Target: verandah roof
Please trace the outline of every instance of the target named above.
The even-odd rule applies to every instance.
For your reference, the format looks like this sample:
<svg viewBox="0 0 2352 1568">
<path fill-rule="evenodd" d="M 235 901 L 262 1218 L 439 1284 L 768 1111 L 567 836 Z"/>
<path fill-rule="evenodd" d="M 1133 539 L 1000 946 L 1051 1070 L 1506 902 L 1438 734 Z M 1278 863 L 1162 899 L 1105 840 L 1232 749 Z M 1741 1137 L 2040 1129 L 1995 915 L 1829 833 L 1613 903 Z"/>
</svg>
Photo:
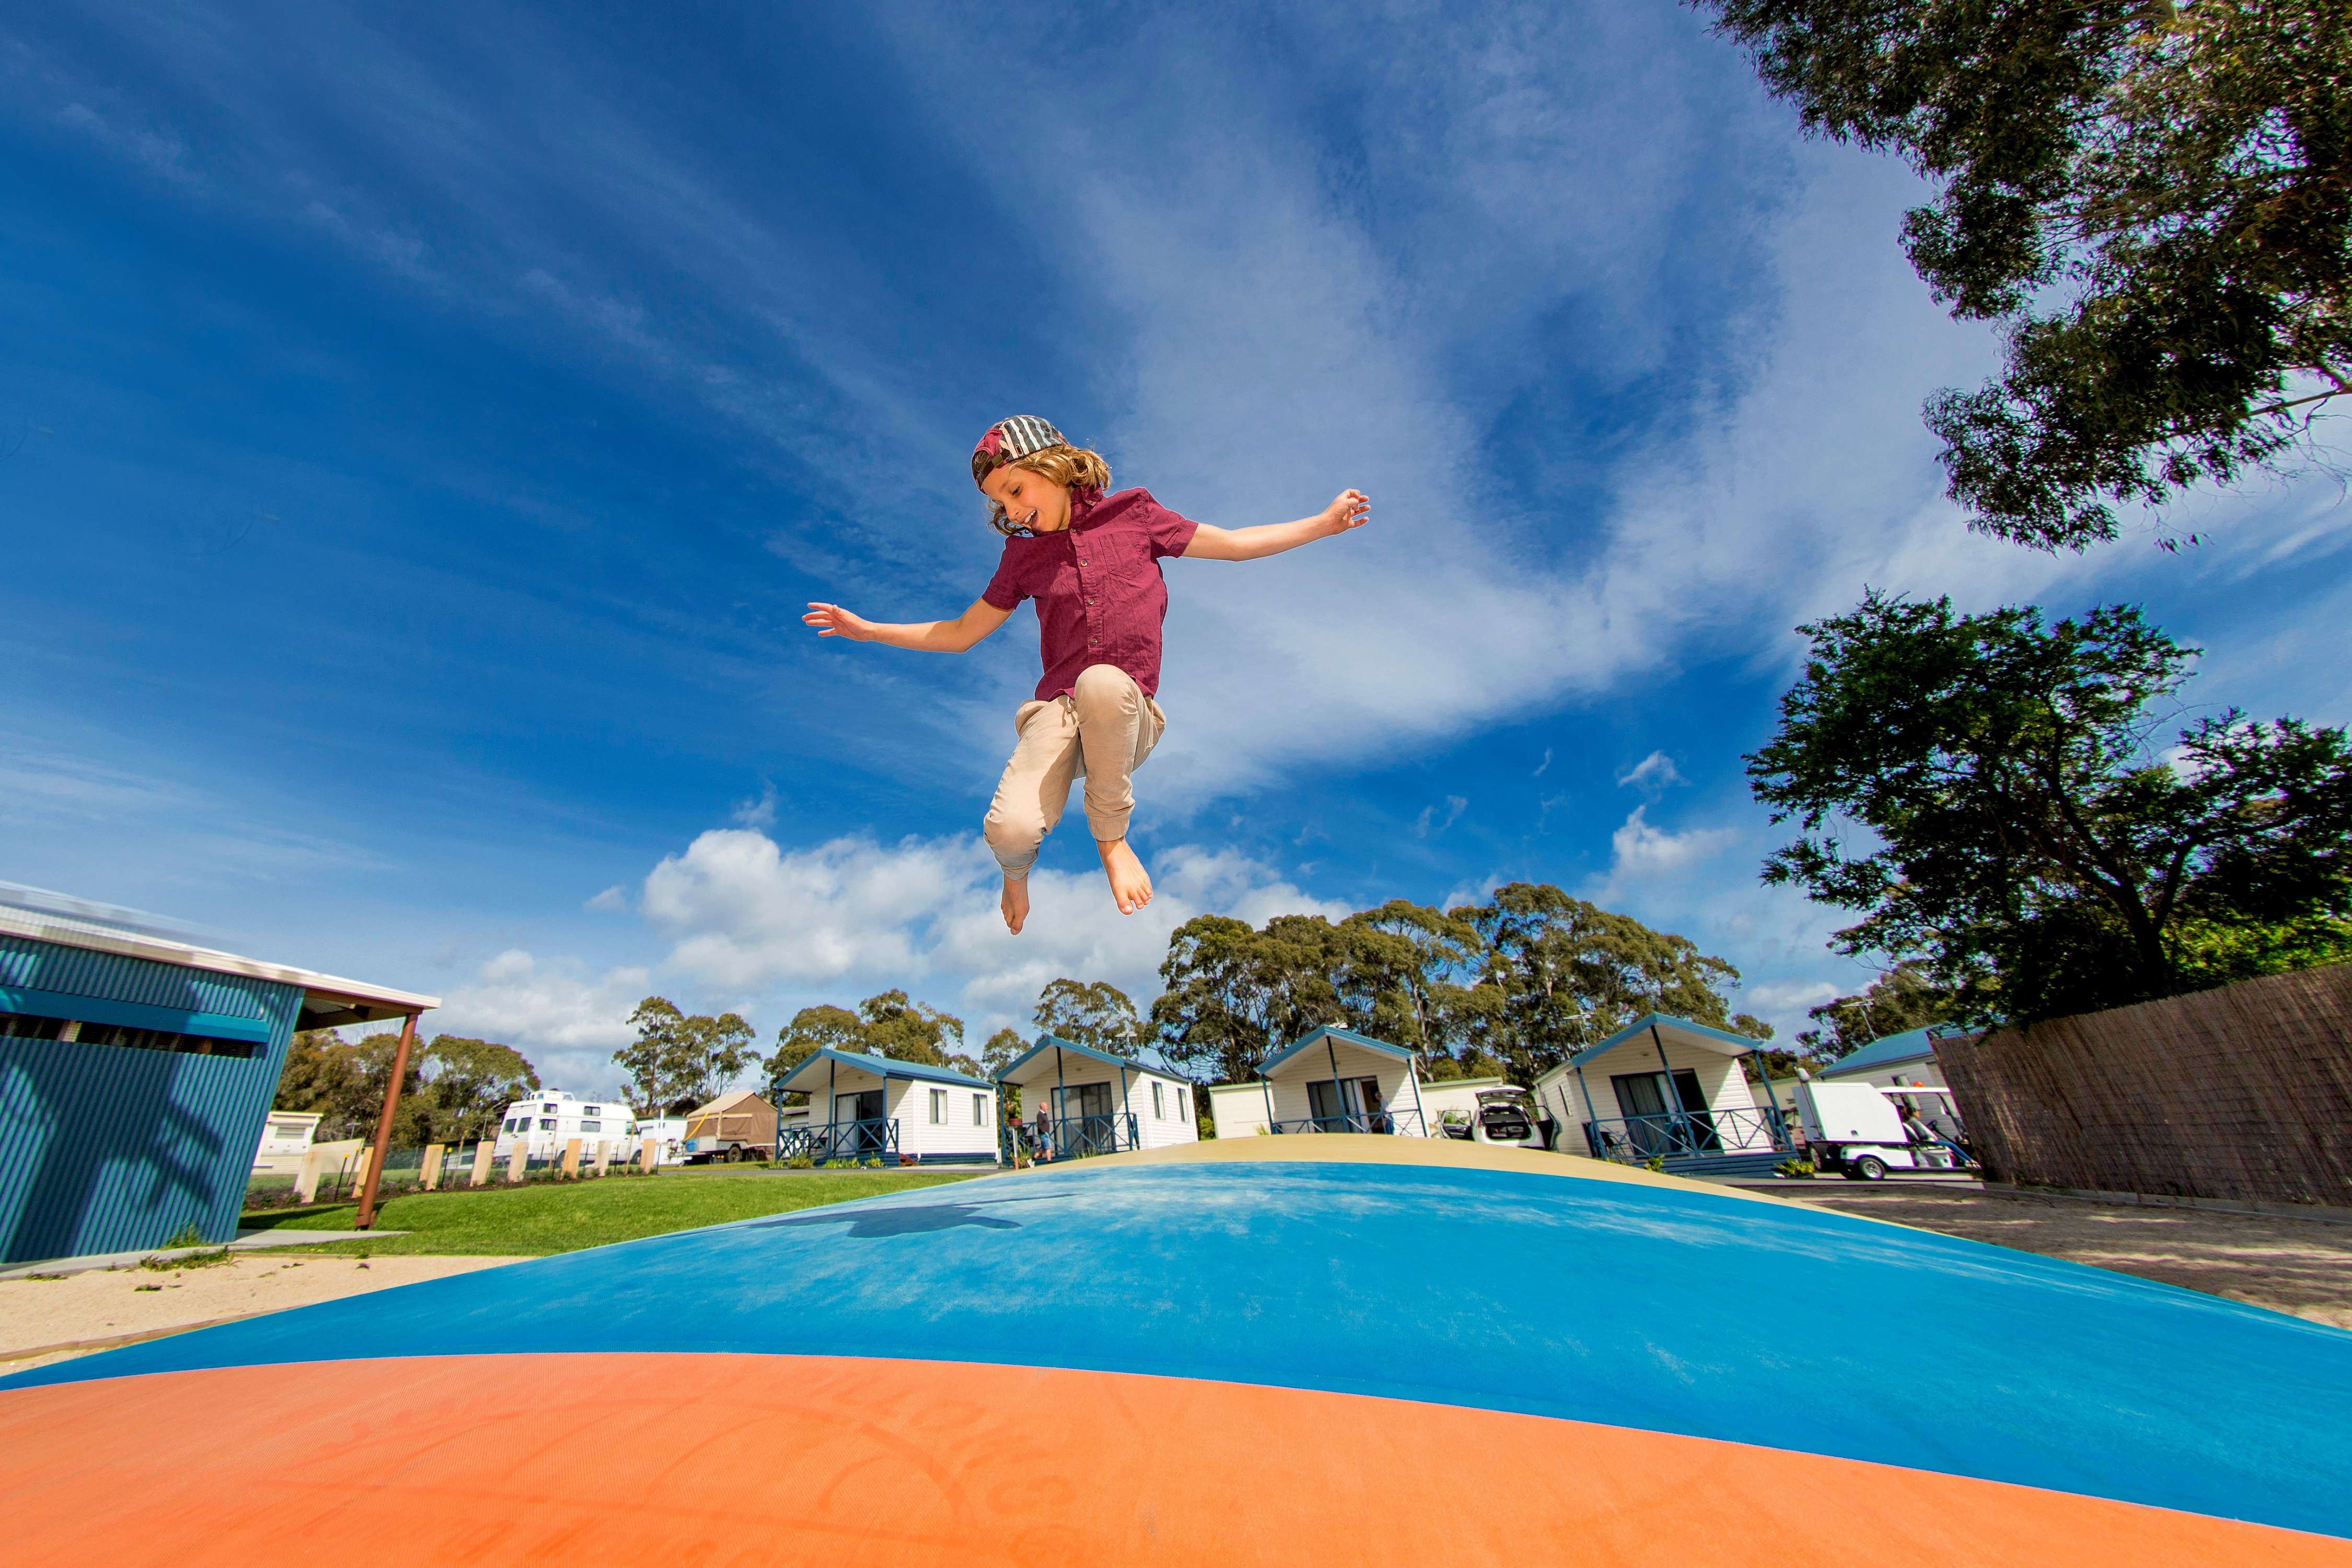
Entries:
<svg viewBox="0 0 2352 1568">
<path fill-rule="evenodd" d="M 1047 1069 L 1055 1065 L 1052 1053 L 1058 1048 L 1065 1058 L 1076 1057 L 1113 1067 L 1140 1077 L 1154 1077 L 1181 1084 L 1191 1081 L 1169 1068 L 1141 1062 L 1048 1034 L 1041 1036 L 1032 1048 L 998 1073 L 995 1081 L 1026 1087 L 1049 1076 Z"/>
<path fill-rule="evenodd" d="M 876 1055 L 825 1047 L 820 1049 L 772 1086 L 780 1090 L 806 1091 L 818 1088 L 829 1078 L 825 1064 L 845 1067 L 886 1079 L 893 1078 L 947 1084 L 990 1091 L 993 1085 L 946 1068 L 901 1060 Z"/>
</svg>

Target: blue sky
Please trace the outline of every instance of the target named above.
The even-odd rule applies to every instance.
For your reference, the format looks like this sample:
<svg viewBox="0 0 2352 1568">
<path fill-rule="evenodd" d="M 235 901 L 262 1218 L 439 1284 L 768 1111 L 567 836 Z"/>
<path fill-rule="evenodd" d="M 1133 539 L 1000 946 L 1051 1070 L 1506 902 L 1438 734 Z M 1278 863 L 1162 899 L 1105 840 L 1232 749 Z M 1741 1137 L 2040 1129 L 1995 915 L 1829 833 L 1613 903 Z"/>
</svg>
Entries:
<svg viewBox="0 0 2352 1568">
<path fill-rule="evenodd" d="M 443 1027 L 515 1040 L 566 1087 L 606 1088 L 625 1013 L 645 993 L 745 1011 L 768 1038 L 797 1005 L 901 985 L 987 1032 L 1062 973 L 1148 993 L 1177 920 L 1473 897 L 1500 879 L 1549 879 L 1686 934 L 1746 972 L 1740 1005 L 1783 1024 L 1869 973 L 1823 949 L 1833 918 L 1754 881 L 1773 836 L 1741 780 L 1801 646 L 1790 628 L 1877 586 L 2069 610 L 2123 597 L 2209 650 L 2196 700 L 2344 722 L 2352 508 L 2323 472 L 2192 500 L 2170 522 L 2212 540 L 2174 557 L 2141 519 L 2112 547 L 2057 560 L 1969 537 L 1943 495 L 1919 402 L 1993 365 L 1992 337 L 1947 320 L 1900 258 L 1896 225 L 1920 189 L 1891 161 L 1808 141 L 1688 10 L 1612 3 L 1479 9 L 886 8 L 874 16 L 766 8 L 32 7 L 0 22 L 0 877 L 181 917 L 240 951 L 444 994 Z M 1372 529 L 1262 564 L 1171 563 L 1163 746 L 1140 775 L 1137 836 L 1161 889 L 1147 916 L 1117 918 L 1076 824 L 1048 843 L 1030 932 L 1003 936 L 977 826 L 1037 657 L 1029 615 L 962 659 L 815 642 L 796 621 L 811 597 L 892 619 L 954 613 L 978 594 L 996 553 L 964 458 L 991 419 L 1043 413 L 1182 513 L 1233 527 L 1307 514 L 1349 484 L 1375 497 Z"/>
</svg>

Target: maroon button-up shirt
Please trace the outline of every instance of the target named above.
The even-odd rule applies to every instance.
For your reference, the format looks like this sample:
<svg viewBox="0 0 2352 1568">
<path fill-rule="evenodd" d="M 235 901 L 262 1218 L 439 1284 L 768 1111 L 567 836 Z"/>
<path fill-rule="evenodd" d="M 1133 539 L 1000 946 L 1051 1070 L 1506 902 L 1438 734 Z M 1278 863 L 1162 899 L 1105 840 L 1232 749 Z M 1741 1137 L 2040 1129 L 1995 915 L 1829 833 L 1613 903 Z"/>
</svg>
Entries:
<svg viewBox="0 0 2352 1568">
<path fill-rule="evenodd" d="M 1044 674 L 1034 694 L 1048 700 L 1072 691 L 1078 674 L 1090 664 L 1112 664 L 1129 674 L 1147 696 L 1155 695 L 1160 678 L 1167 592 L 1158 562 L 1184 552 L 1199 525 L 1160 506 L 1148 492 L 1138 488 L 1090 501 L 1074 491 L 1070 527 L 1063 531 L 1007 539 L 996 573 L 982 596 L 986 603 L 1010 613 L 1025 598 L 1036 601 Z"/>
</svg>

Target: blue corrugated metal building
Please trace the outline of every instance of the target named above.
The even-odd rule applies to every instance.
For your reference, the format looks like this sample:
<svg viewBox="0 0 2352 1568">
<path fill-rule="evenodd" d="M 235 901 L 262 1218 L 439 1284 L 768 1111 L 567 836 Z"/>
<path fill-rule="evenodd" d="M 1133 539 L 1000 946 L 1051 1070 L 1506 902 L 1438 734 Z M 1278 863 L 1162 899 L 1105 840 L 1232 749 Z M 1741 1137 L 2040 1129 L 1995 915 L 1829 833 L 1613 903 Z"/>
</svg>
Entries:
<svg viewBox="0 0 2352 1568">
<path fill-rule="evenodd" d="M 0 900 L 0 1263 L 155 1247 L 191 1226 L 208 1242 L 231 1240 L 265 1119 L 295 1030 L 415 1016 L 438 1000 L 205 950 L 124 922 L 118 912 L 21 889 Z"/>
</svg>

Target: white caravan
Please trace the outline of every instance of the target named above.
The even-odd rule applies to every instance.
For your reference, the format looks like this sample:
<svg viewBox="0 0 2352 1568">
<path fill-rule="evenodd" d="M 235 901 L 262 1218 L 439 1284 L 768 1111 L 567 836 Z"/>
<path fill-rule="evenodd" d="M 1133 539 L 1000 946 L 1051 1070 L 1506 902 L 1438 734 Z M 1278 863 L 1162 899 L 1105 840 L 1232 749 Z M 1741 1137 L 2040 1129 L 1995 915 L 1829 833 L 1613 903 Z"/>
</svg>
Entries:
<svg viewBox="0 0 2352 1568">
<path fill-rule="evenodd" d="M 495 1146 L 495 1159 L 508 1160 L 520 1140 L 530 1159 L 561 1159 L 567 1142 L 576 1138 L 581 1142 L 583 1160 L 593 1156 L 600 1143 L 611 1143 L 614 1158 L 632 1158 L 636 1152 L 636 1124 L 627 1102 L 616 1100 L 580 1100 L 566 1091 L 551 1090 L 509 1104 L 503 1116 Z"/>
</svg>

